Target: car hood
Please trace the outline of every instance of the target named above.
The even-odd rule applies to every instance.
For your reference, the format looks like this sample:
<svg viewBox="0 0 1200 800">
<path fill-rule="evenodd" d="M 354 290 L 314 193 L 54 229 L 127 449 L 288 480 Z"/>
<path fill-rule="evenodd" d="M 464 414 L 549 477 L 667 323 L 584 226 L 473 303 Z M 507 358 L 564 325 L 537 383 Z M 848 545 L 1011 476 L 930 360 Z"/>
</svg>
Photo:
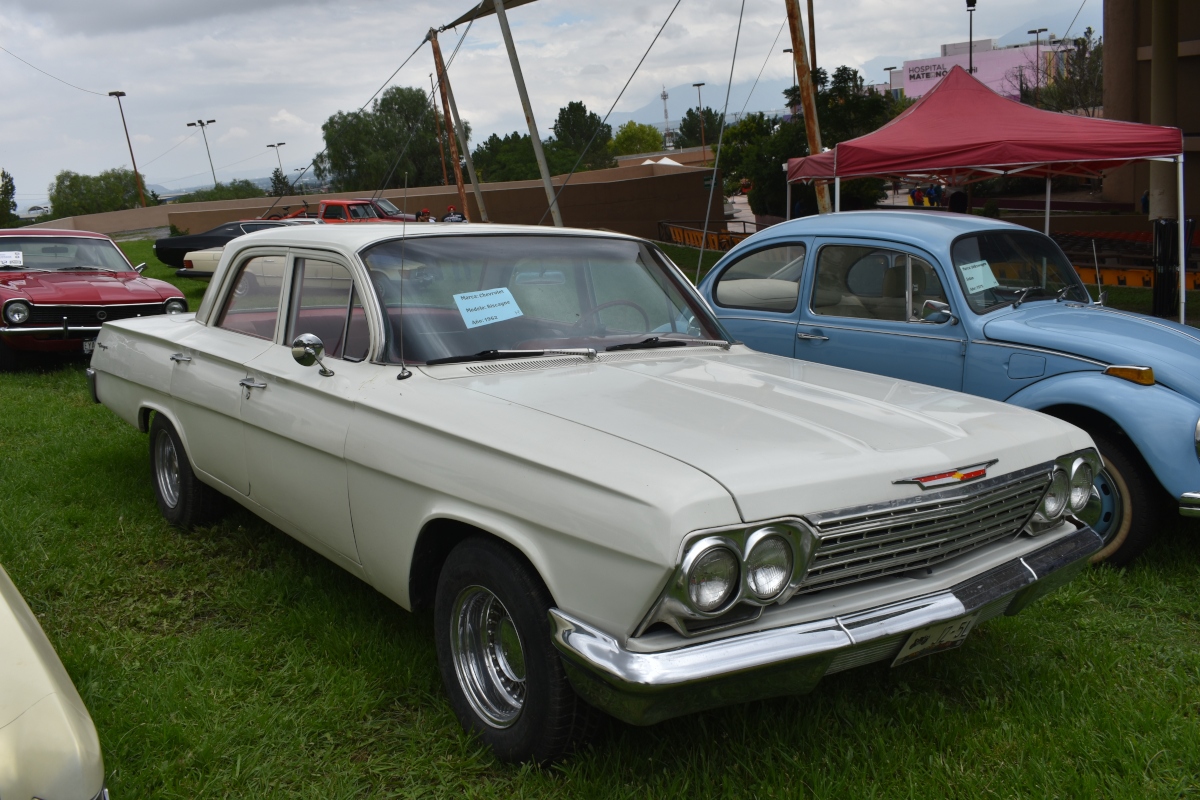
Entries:
<svg viewBox="0 0 1200 800">
<path fill-rule="evenodd" d="M 169 297 L 182 296 L 181 292 L 165 282 L 142 277 L 135 272 L 111 274 L 79 272 L 57 273 L 28 272 L 0 275 L 0 288 L 24 297 L 34 303 L 114 304 L 159 302 Z"/>
<path fill-rule="evenodd" d="M 739 347 L 727 354 L 654 356 L 615 354 L 573 367 L 530 370 L 530 362 L 512 363 L 513 372 L 496 372 L 459 379 L 466 388 L 584 425 L 668 455 L 709 475 L 729 490 L 746 522 L 916 496 L 921 489 L 898 481 L 998 459 L 991 476 L 1015 471 L 1091 445 L 1086 433 L 1038 413 L 958 393 L 874 375 L 761 354 Z M 489 364 L 479 370 L 503 370 L 501 364 Z"/>
<path fill-rule="evenodd" d="M 987 322 L 983 329 L 988 339 L 1049 349 L 1097 360 L 1109 364 L 1135 365 L 1153 367 L 1158 382 L 1200 401 L 1200 331 L 1174 322 L 1098 306 L 1083 306 L 1041 302 L 1028 305 Z"/>
</svg>

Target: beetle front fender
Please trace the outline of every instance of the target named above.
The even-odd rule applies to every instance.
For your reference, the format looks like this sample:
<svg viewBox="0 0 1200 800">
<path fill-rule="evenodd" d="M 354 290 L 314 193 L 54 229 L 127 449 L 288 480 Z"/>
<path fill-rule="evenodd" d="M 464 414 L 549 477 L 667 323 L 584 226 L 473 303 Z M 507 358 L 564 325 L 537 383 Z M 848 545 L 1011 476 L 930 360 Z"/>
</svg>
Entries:
<svg viewBox="0 0 1200 800">
<path fill-rule="evenodd" d="M 1143 386 L 1098 372 L 1075 372 L 1058 375 L 1026 387 L 1008 398 L 1007 402 L 1034 410 L 1042 410 L 1057 406 L 1074 406 L 1090 409 L 1109 417 L 1127 434 L 1164 488 L 1175 498 L 1187 492 L 1200 491 L 1200 459 L 1197 455 L 1195 437 L 1197 422 L 1200 418 L 1200 405 L 1184 396 L 1161 385 Z"/>
</svg>

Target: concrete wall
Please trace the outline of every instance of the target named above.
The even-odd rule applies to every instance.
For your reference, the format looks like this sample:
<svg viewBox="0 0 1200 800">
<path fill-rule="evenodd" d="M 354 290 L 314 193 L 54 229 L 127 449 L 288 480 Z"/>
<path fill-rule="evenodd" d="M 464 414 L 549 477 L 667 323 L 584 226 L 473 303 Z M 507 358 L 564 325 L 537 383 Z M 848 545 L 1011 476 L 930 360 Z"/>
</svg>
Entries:
<svg viewBox="0 0 1200 800">
<path fill-rule="evenodd" d="M 703 183 L 712 171 L 697 168 L 648 165 L 590 171 L 574 175 L 558 199 L 566 226 L 608 229 L 650 238 L 657 237 L 659 219 L 704 219 L 709 193 Z M 39 226 L 113 233 L 174 225 L 179 229 L 197 234 L 228 221 L 260 217 L 271 208 L 274 197 L 168 205 L 60 219 Z M 491 222 L 538 224 L 549 206 L 541 180 L 481 184 Z M 455 186 L 410 187 L 405 201 L 403 189 L 385 190 L 381 195 L 411 212 L 427 208 L 440 218 L 449 205 L 460 205 Z M 321 199 L 367 197 L 371 191 L 288 197 L 275 204 L 272 213 L 299 206 L 307 199 L 313 212 Z M 722 198 L 719 192 L 713 195 L 712 219 L 723 220 Z M 468 184 L 468 207 L 472 221 L 479 221 L 475 198 Z M 564 175 L 553 178 L 556 188 L 564 183 Z M 548 213 L 542 224 L 551 224 Z"/>
</svg>

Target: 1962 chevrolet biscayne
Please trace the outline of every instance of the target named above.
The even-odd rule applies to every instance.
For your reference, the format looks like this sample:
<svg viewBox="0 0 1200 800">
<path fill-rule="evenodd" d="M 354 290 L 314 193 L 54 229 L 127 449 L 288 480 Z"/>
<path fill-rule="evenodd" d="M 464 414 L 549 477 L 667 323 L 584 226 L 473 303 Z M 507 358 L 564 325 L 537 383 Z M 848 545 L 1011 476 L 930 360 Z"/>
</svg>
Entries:
<svg viewBox="0 0 1200 800">
<path fill-rule="evenodd" d="M 159 507 L 168 520 L 184 528 L 210 519 L 218 494 L 232 498 L 410 609 L 433 608 L 441 673 L 454 710 L 501 758 L 547 760 L 563 755 L 587 730 L 595 707 L 637 725 L 746 699 L 808 692 L 826 674 L 879 660 L 898 664 L 961 644 L 975 624 L 1019 610 L 1075 573 L 1102 542 L 1076 515 L 1087 505 L 1099 457 L 1084 431 L 1052 417 L 956 392 L 758 353 L 734 343 L 682 275 L 653 244 L 627 236 L 579 230 L 469 226 L 332 226 L 264 231 L 231 241 L 198 313 L 105 325 L 89 373 L 97 400 L 150 435 L 151 467 Z"/>
</svg>

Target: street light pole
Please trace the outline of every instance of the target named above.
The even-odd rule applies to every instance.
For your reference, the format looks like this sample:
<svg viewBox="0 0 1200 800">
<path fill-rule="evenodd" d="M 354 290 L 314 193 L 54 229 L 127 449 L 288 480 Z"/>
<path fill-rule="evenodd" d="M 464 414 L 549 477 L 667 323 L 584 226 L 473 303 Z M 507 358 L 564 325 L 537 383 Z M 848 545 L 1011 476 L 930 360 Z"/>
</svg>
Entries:
<svg viewBox="0 0 1200 800">
<path fill-rule="evenodd" d="M 704 125 L 703 108 L 701 98 L 701 87 L 707 84 L 703 82 L 692 84 L 697 89 L 698 99 L 698 116 L 699 116 L 702 151 L 701 158 L 703 163 L 706 159 L 705 127 Z"/>
<path fill-rule="evenodd" d="M 302 196 L 306 196 L 306 191 L 304 182 L 301 179 L 299 185 L 302 191 Z M 302 178 L 303 173 L 305 170 L 301 168 L 296 168 L 292 170 L 302 174 L 297 176 L 298 179 Z"/>
<path fill-rule="evenodd" d="M 795 66 L 793 62 L 793 73 L 794 77 L 793 86 L 798 85 L 798 77 L 796 72 Z M 789 54 L 793 53 L 793 48 L 785 48 L 782 52 Z"/>
<path fill-rule="evenodd" d="M 281 174 L 283 173 L 283 171 L 279 148 L 285 145 L 286 143 L 281 142 L 279 143 L 265 145 L 275 150 L 277 157 Z"/>
<path fill-rule="evenodd" d="M 966 5 L 969 18 L 969 39 L 968 44 L 969 64 L 968 73 L 974 75 L 973 64 L 973 14 L 976 4 L 976 0 L 966 0 Z"/>
<path fill-rule="evenodd" d="M 1035 35 L 1035 91 L 1034 106 L 1039 107 L 1040 85 L 1040 33 L 1049 30 L 1046 28 L 1038 28 L 1027 31 L 1027 33 Z"/>
<path fill-rule="evenodd" d="M 214 187 L 218 184 L 211 156 L 211 152 L 208 144 L 205 130 L 207 126 L 216 122 L 216 120 L 198 120 L 193 123 L 187 123 L 187 127 L 199 127 L 203 136 L 214 183 Z"/>
<path fill-rule="evenodd" d="M 138 190 L 142 206 L 147 208 L 147 205 L 141 181 L 137 168 L 127 127 L 120 98 L 127 95 L 122 91 L 111 91 L 108 96 L 114 96 L 117 100 L 131 158 L 135 180 Z"/>
</svg>

